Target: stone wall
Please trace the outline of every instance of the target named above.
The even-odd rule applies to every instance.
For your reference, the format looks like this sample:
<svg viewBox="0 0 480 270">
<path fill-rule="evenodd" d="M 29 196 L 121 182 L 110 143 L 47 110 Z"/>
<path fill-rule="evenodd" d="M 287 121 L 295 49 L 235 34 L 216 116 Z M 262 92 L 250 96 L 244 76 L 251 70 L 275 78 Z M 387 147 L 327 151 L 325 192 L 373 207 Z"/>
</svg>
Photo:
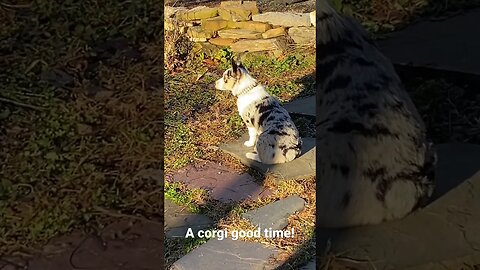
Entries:
<svg viewBox="0 0 480 270">
<path fill-rule="evenodd" d="M 255 1 L 225 1 L 214 7 L 201 6 L 190 9 L 182 7 L 165 7 L 165 31 L 179 31 L 187 35 L 193 42 L 207 42 L 222 47 L 229 47 L 235 52 L 278 51 L 285 51 L 290 44 L 315 47 L 315 11 L 308 13 L 274 12 L 260 12 Z"/>
</svg>

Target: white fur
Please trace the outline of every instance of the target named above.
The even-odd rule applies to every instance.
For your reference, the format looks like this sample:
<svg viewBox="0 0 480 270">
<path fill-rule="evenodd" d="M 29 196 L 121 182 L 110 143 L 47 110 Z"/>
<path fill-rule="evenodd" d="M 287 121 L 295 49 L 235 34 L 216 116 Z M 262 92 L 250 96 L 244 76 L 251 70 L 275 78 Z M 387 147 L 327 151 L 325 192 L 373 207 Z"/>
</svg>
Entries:
<svg viewBox="0 0 480 270">
<path fill-rule="evenodd" d="M 253 152 L 246 153 L 246 157 L 253 160 L 267 164 L 272 164 L 289 162 L 299 156 L 302 143 L 297 130 L 287 111 L 281 107 L 279 103 L 272 97 L 268 93 L 262 85 L 258 84 L 256 80 L 249 74 L 247 70 L 239 65 L 238 68 L 232 68 L 224 72 L 223 77 L 216 81 L 215 86 L 217 90 L 231 91 L 233 95 L 237 96 L 237 108 L 248 129 L 249 139 L 243 143 L 247 147 L 254 147 Z M 268 117 L 272 121 L 264 121 Z"/>
</svg>

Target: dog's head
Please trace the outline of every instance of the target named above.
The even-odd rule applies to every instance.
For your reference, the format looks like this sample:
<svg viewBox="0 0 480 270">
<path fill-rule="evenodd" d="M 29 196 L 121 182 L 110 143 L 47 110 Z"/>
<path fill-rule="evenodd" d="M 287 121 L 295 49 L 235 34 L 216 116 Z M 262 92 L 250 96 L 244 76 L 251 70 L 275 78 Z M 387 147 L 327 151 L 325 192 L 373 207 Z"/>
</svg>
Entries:
<svg viewBox="0 0 480 270">
<path fill-rule="evenodd" d="M 232 67 L 226 70 L 223 74 L 222 78 L 218 79 L 215 84 L 215 88 L 219 90 L 230 91 L 235 92 L 235 89 L 239 87 L 243 82 L 248 81 L 251 77 L 249 76 L 247 71 L 240 61 L 235 61 L 232 57 Z"/>
</svg>

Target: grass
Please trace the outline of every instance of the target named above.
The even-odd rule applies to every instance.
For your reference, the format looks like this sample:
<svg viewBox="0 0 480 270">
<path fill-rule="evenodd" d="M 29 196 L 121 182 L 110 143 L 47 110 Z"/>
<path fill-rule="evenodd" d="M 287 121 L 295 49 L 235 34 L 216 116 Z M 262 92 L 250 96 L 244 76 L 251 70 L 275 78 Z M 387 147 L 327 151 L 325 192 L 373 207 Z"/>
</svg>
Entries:
<svg viewBox="0 0 480 270">
<path fill-rule="evenodd" d="M 369 31 L 378 35 L 400 29 L 414 22 L 420 18 L 429 18 L 442 19 L 463 10 L 480 7 L 480 1 L 476 0 L 465 0 L 439 1 L 429 0 L 377 0 L 373 1 L 367 0 L 332 0 L 336 8 L 342 12 L 356 17 Z"/>
<path fill-rule="evenodd" d="M 158 1 L 110 1 L 37 1 L 25 7 L 0 7 L 0 50 L 3 56 L 0 60 L 0 82 L 2 86 L 0 114 L 0 161 L 0 254 L 35 250 L 55 236 L 77 229 L 97 231 L 114 219 L 107 212 L 116 212 L 148 218 L 157 218 L 161 204 L 158 200 L 159 193 L 157 180 L 145 174 L 150 168 L 161 168 L 163 151 L 162 95 L 160 89 L 162 28 L 151 22 L 160 20 L 162 12 Z M 109 210 L 99 213 L 98 209 Z"/>
<path fill-rule="evenodd" d="M 228 49 L 189 55 L 196 47 L 182 38 L 166 56 L 165 96 L 163 90 L 162 46 L 164 38 L 161 26 L 162 2 L 153 0 L 129 1 L 116 0 L 96 1 L 17 1 L 12 8 L 7 0 L 0 3 L 0 82 L 2 89 L 0 96 L 0 241 L 0 254 L 36 251 L 50 239 L 73 230 L 98 231 L 115 219 L 113 213 L 153 219 L 158 218 L 162 190 L 158 188 L 158 176 L 150 170 L 164 167 L 163 154 L 165 149 L 166 171 L 172 171 L 202 159 L 219 160 L 240 171 L 245 169 L 237 161 L 211 148 L 222 142 L 238 138 L 245 130 L 235 111 L 235 101 L 226 93 L 215 92 L 209 85 L 221 74 L 232 54 Z M 439 132 L 438 141 L 449 141 L 456 133 L 459 141 L 478 142 L 477 106 L 464 100 L 470 100 L 471 90 L 461 93 L 453 82 L 412 82 L 412 88 L 419 88 L 419 106 L 423 116 L 435 111 L 427 123 L 440 131 L 445 129 L 441 124 L 448 124 L 448 133 Z M 314 93 L 313 55 L 297 51 L 280 58 L 263 55 L 247 55 L 243 62 L 269 91 L 283 101 Z M 166 184 L 166 196 L 201 213 L 209 213 L 217 223 L 229 226 L 245 211 L 291 194 L 299 194 L 314 206 L 314 189 L 310 186 L 312 181 L 304 180 L 278 186 L 267 182 L 277 193 L 263 201 L 247 202 L 237 206 L 219 204 L 209 200 L 201 190 L 188 190 L 182 186 Z M 351 11 L 373 31 L 400 26 L 422 1 L 354 1 L 343 1 L 342 6 L 351 5 Z M 290 226 L 300 227 L 301 238 L 288 243 L 270 242 L 291 254 L 300 248 L 298 243 L 312 236 L 314 209 L 308 208 L 290 219 Z M 448 5 L 431 5 L 430 13 L 478 5 L 478 1 L 448 1 Z M 202 241 L 188 241 L 166 246 L 182 246 L 178 254 L 189 251 Z M 297 118 L 296 122 L 308 132 L 308 119 Z M 466 135 L 457 131 L 459 124 L 471 127 Z M 437 97 L 434 89 L 443 89 Z"/>
</svg>

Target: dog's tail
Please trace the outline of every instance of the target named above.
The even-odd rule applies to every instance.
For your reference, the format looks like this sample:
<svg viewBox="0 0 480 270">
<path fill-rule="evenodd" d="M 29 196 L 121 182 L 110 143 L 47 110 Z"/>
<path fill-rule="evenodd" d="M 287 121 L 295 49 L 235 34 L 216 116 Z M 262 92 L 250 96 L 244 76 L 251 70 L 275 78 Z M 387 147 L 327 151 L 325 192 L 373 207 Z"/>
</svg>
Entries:
<svg viewBox="0 0 480 270">
<path fill-rule="evenodd" d="M 303 143 L 301 139 L 300 138 L 298 144 L 294 147 L 286 149 L 287 150 L 285 154 L 286 163 L 287 162 L 292 161 L 300 156 L 302 151 L 301 151 Z"/>
</svg>

